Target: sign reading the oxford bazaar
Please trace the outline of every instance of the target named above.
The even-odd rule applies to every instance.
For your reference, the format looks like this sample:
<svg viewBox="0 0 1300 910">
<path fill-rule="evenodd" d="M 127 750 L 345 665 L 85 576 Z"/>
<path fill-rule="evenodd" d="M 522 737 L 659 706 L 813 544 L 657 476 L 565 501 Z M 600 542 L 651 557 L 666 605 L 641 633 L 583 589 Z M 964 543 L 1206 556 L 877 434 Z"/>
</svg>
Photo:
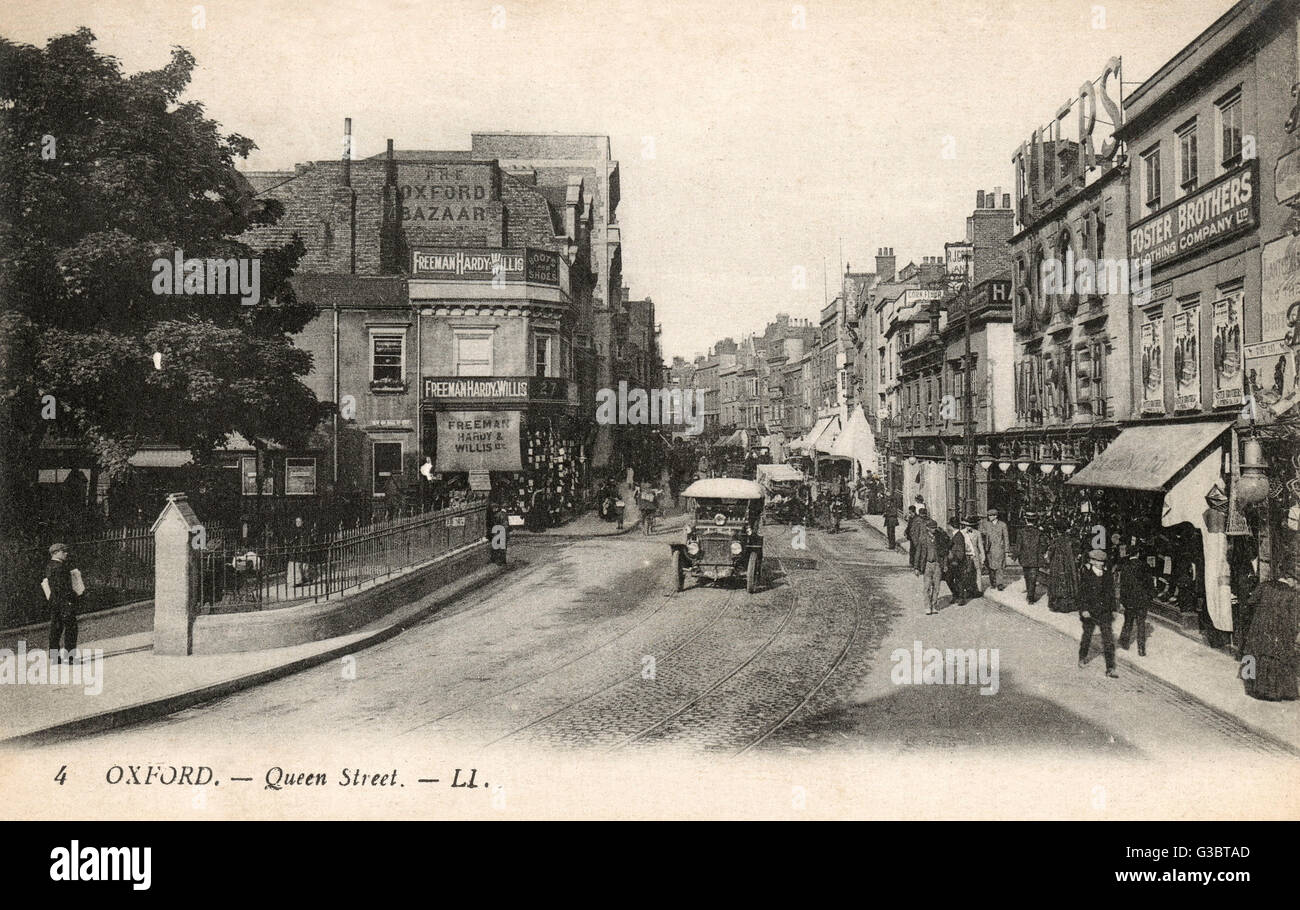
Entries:
<svg viewBox="0 0 1300 910">
<path fill-rule="evenodd" d="M 1257 162 L 1252 159 L 1220 177 L 1200 190 L 1181 199 L 1173 206 L 1136 223 L 1129 231 L 1131 258 L 1138 260 L 1149 260 L 1154 270 L 1177 259 L 1213 246 L 1241 232 L 1255 228 L 1258 224 L 1257 183 Z"/>
<path fill-rule="evenodd" d="M 408 223 L 433 223 L 482 222 L 487 220 L 487 204 L 492 198 L 493 171 L 489 164 L 467 164 L 463 165 L 435 165 L 419 167 L 402 166 L 399 173 L 398 188 L 402 221 Z"/>
</svg>

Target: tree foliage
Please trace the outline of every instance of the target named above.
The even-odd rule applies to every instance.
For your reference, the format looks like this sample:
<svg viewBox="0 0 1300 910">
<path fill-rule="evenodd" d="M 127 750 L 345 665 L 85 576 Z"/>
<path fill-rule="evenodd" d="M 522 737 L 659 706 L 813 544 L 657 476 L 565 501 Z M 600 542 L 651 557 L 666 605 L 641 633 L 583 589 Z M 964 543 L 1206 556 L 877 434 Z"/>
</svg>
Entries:
<svg viewBox="0 0 1300 910">
<path fill-rule="evenodd" d="M 304 249 L 298 240 L 280 249 L 253 250 L 238 238 L 253 226 L 273 223 L 284 213 L 278 201 L 258 199 L 235 165 L 256 146 L 248 137 L 223 133 L 197 101 L 181 100 L 196 62 L 188 51 L 175 47 L 168 66 L 125 76 L 117 59 L 96 52 L 93 33 L 84 28 L 37 48 L 0 39 L 0 401 L 0 508 L 7 517 L 22 513 L 33 489 L 37 451 L 50 434 L 81 440 L 110 475 L 119 474 L 141 440 L 160 440 L 187 447 L 203 462 L 234 431 L 259 444 L 301 445 L 329 410 L 300 380 L 311 370 L 311 357 L 290 340 L 318 312 L 312 304 L 297 299 L 288 280 Z M 239 294 L 155 294 L 155 261 L 172 259 L 178 249 L 184 257 L 259 260 L 260 300 L 242 303 Z M 42 395 L 56 399 L 58 420 L 42 419 Z"/>
</svg>

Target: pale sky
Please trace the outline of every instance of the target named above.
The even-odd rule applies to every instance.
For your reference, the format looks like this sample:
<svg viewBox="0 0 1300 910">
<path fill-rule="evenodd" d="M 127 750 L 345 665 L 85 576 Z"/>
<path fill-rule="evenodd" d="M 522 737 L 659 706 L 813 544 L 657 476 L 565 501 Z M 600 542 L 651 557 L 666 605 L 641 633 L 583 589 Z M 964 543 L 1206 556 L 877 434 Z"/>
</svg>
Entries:
<svg viewBox="0 0 1300 910">
<path fill-rule="evenodd" d="M 210 117 L 259 144 L 245 167 L 270 170 L 340 154 L 343 118 L 351 116 L 359 158 L 382 152 L 389 136 L 399 148 L 467 149 L 472 131 L 512 130 L 608 134 L 620 166 L 624 276 L 634 295 L 655 298 L 666 358 L 703 353 L 717 338 L 760 330 L 779 310 L 816 320 L 823 301 L 823 262 L 833 298 L 842 256 L 857 270 L 871 268 L 876 247 L 894 246 L 900 264 L 943 253 L 943 242 L 961 239 L 977 189 L 1012 191 L 1013 150 L 1115 56 L 1122 56 L 1127 93 L 1232 6 L 1231 0 L 1006 0 L 861 0 L 857 2 L 737 0 L 555 0 L 458 2 L 454 0 L 209 0 L 203 4 L 204 28 L 195 28 L 194 0 L 10 0 L 0 11 L 0 36 L 35 44 L 86 24 L 129 72 L 162 66 L 175 43 L 192 50 L 199 64 L 188 97 L 203 101 Z M 807 288 L 792 287 L 795 266 L 806 269 Z"/>
</svg>

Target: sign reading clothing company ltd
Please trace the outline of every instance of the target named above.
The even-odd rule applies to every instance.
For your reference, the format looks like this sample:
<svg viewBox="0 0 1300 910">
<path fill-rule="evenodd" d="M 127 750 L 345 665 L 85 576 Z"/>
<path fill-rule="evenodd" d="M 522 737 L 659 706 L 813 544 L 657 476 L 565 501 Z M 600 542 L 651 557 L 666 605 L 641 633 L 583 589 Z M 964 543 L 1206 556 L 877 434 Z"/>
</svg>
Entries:
<svg viewBox="0 0 1300 910">
<path fill-rule="evenodd" d="M 435 470 L 439 472 L 505 471 L 518 471 L 522 469 L 520 450 L 520 411 L 495 410 L 491 411 L 444 411 L 436 413 L 436 447 Z"/>
<path fill-rule="evenodd" d="M 412 251 L 412 277 L 467 281 L 527 282 L 559 287 L 559 267 L 558 254 L 552 251 L 533 249 L 492 249 L 418 248 Z"/>
<path fill-rule="evenodd" d="M 1257 161 L 1252 159 L 1181 200 L 1171 207 L 1136 223 L 1129 231 L 1131 257 L 1136 260 L 1149 260 L 1154 270 L 1185 256 L 1209 248 L 1239 233 L 1258 227 Z"/>
</svg>

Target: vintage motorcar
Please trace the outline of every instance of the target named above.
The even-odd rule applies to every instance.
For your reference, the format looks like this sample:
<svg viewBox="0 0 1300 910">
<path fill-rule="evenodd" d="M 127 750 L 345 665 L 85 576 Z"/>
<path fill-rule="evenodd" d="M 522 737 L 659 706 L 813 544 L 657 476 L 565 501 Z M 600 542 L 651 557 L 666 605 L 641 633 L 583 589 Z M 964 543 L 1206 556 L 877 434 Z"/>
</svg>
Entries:
<svg viewBox="0 0 1300 910">
<path fill-rule="evenodd" d="M 763 487 L 765 495 L 765 509 L 768 520 L 798 525 L 804 521 L 808 503 L 807 477 L 800 471 L 789 464 L 763 464 L 756 467 L 756 481 Z"/>
<path fill-rule="evenodd" d="M 764 500 L 763 488 L 756 482 L 738 478 L 709 478 L 695 481 L 683 491 L 690 517 L 681 542 L 671 544 L 671 585 L 673 591 L 682 591 L 687 573 L 699 579 L 717 580 L 744 576 L 748 593 L 757 592 L 761 580 L 763 541 L 760 531 Z"/>
</svg>

